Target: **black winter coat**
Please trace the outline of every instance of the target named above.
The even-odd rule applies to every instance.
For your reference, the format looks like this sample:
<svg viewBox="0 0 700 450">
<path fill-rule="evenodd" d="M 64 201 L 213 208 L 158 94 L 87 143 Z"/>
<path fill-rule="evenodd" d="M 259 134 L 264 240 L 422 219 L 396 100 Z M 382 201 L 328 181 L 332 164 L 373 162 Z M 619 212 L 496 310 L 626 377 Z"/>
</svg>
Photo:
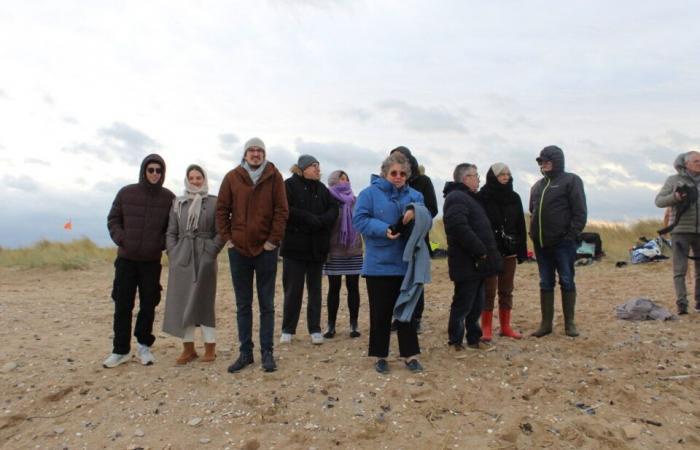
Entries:
<svg viewBox="0 0 700 450">
<path fill-rule="evenodd" d="M 325 262 L 330 248 L 330 237 L 332 228 L 339 213 L 339 206 L 324 184 L 319 181 L 306 179 L 299 175 L 296 174 L 284 181 L 289 208 L 289 216 L 281 248 L 281 256 L 295 260 L 311 262 Z"/>
<path fill-rule="evenodd" d="M 448 248 L 448 263 L 450 280 L 457 282 L 477 280 L 499 273 L 502 269 L 502 259 L 497 247 L 491 225 L 483 208 L 475 197 L 463 183 L 447 182 L 443 191 L 445 198 L 443 213 L 443 221 L 447 238 Z"/>
<path fill-rule="evenodd" d="M 549 146 L 541 151 L 540 157 L 553 162 L 553 168 L 531 188 L 529 207 L 531 217 L 530 236 L 537 247 L 552 247 L 564 240 L 579 241 L 581 233 L 585 227 L 587 219 L 587 208 L 583 182 L 576 174 L 564 172 L 565 163 L 563 151 L 555 146 Z"/>
<path fill-rule="evenodd" d="M 486 212 L 492 227 L 498 248 L 502 256 L 516 255 L 520 261 L 527 260 L 527 234 L 523 208 L 520 196 L 513 189 L 513 179 L 511 178 L 506 186 L 500 183 L 490 168 L 486 177 L 486 183 L 481 189 L 478 194 L 479 199 Z"/>
<path fill-rule="evenodd" d="M 118 256 L 132 261 L 160 261 L 162 252 L 165 248 L 165 240 L 170 210 L 175 196 L 170 190 L 162 187 L 165 177 L 165 162 L 158 154 L 151 154 L 144 159 L 140 167 L 139 183 L 125 186 L 117 193 L 108 216 L 108 227 L 111 238 L 118 247 Z M 159 163 L 163 170 L 159 183 L 154 185 L 149 183 L 146 177 L 146 166 L 153 162 Z"/>
</svg>

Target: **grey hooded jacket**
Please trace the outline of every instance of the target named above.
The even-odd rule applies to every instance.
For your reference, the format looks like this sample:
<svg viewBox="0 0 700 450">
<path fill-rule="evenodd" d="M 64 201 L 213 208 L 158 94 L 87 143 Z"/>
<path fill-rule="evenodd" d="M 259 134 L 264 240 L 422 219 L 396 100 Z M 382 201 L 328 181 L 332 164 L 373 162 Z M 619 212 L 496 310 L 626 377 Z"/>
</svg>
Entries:
<svg viewBox="0 0 700 450">
<path fill-rule="evenodd" d="M 676 212 L 676 208 L 680 201 L 676 199 L 674 194 L 677 188 L 682 185 L 698 187 L 693 179 L 687 172 L 685 166 L 685 158 L 688 153 L 682 153 L 675 159 L 674 164 L 677 174 L 669 176 L 655 199 L 656 206 L 662 208 L 673 207 L 673 217 L 675 218 Z M 672 234 L 677 233 L 700 233 L 700 220 L 697 202 L 693 202 L 681 217 L 676 227 L 672 230 Z"/>
</svg>

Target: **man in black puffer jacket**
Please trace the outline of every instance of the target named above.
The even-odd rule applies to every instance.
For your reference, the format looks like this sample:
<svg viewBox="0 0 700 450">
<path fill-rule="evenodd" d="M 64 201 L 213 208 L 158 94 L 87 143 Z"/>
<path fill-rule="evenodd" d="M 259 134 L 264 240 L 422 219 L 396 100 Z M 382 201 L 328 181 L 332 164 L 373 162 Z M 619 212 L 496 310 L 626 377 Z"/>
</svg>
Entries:
<svg viewBox="0 0 700 450">
<path fill-rule="evenodd" d="M 479 348 L 479 341 L 482 334 L 478 322 L 484 302 L 484 278 L 499 273 L 502 267 L 502 261 L 488 217 L 477 199 L 475 190 L 478 185 L 478 175 L 476 165 L 464 163 L 456 167 L 453 174 L 454 182 L 446 183 L 443 193 L 445 197 L 443 212 L 443 221 L 447 238 L 448 250 L 448 267 L 450 279 L 454 282 L 454 293 L 450 311 L 448 330 L 449 344 L 458 350 L 462 349 L 466 323 L 467 345 L 472 348 Z"/>
<path fill-rule="evenodd" d="M 153 364 L 154 359 L 150 349 L 155 340 L 152 330 L 156 307 L 160 301 L 161 295 L 160 277 L 161 271 L 161 255 L 165 247 L 165 235 L 167 228 L 170 209 L 175 195 L 169 190 L 162 187 L 165 176 L 165 162 L 158 154 L 151 154 L 144 159 L 141 165 L 138 183 L 126 186 L 119 191 L 113 203 L 108 216 L 108 227 L 111 238 L 118 247 L 118 254 L 115 264 L 115 276 L 112 293 L 115 309 L 113 327 L 114 332 L 112 353 L 103 363 L 104 368 L 112 368 L 129 360 L 132 316 L 137 288 L 139 293 L 139 310 L 134 331 L 138 344 L 138 355 L 143 365 Z"/>
<path fill-rule="evenodd" d="M 321 311 L 321 297 L 322 267 L 330 249 L 330 234 L 339 212 L 339 204 L 320 180 L 320 164 L 312 155 L 301 155 L 292 169 L 293 175 L 285 181 L 286 192 L 289 208 L 289 217 L 281 247 L 281 255 L 283 259 L 283 279 L 284 301 L 281 343 L 286 344 L 291 343 L 292 337 L 296 332 L 301 308 L 305 281 L 308 289 L 307 325 L 313 344 L 318 345 L 324 343 L 320 325 Z"/>
<path fill-rule="evenodd" d="M 537 161 L 543 176 L 532 188 L 530 194 L 529 211 L 531 215 L 530 236 L 533 241 L 540 277 L 540 297 L 542 317 L 540 327 L 531 335 L 541 337 L 551 333 L 554 310 L 555 271 L 559 275 L 565 324 L 565 333 L 573 338 L 579 335 L 574 320 L 576 296 L 574 263 L 580 235 L 586 225 L 587 215 L 586 200 L 583 183 L 580 177 L 572 173 L 565 172 L 564 155 L 562 150 L 555 146 L 548 146 L 541 151 Z"/>
</svg>

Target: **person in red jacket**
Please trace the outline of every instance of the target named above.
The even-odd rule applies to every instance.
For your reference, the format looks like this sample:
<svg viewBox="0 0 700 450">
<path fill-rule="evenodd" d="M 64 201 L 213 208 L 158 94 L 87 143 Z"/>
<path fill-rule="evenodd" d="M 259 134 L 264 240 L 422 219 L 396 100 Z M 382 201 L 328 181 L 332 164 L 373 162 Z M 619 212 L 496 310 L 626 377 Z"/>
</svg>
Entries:
<svg viewBox="0 0 700 450">
<path fill-rule="evenodd" d="M 170 208 L 175 195 L 163 185 L 166 167 L 164 160 L 158 154 L 151 154 L 144 159 L 141 165 L 138 183 L 126 186 L 117 193 L 108 216 L 108 227 L 111 238 L 118 247 L 118 255 L 115 261 L 115 275 L 112 294 L 115 308 L 113 326 L 113 351 L 103 363 L 104 368 L 112 368 L 130 360 L 130 338 L 132 326 L 132 316 L 137 288 L 139 293 L 139 309 L 133 333 L 137 340 L 137 352 L 142 365 L 152 365 L 155 360 L 151 351 L 155 338 L 152 331 L 156 308 L 161 298 L 160 276 L 161 272 L 161 255 L 164 248 Z"/>
</svg>

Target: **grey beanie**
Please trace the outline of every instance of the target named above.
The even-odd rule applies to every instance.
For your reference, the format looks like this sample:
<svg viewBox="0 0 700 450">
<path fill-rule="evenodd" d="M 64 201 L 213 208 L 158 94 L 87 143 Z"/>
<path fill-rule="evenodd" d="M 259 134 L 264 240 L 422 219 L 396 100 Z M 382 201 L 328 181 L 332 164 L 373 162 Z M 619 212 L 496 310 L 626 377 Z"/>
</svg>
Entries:
<svg viewBox="0 0 700 450">
<path fill-rule="evenodd" d="M 252 147 L 256 147 L 260 148 L 265 152 L 266 148 L 264 143 L 261 139 L 257 137 L 253 137 L 246 142 L 244 146 L 244 156 L 248 149 Z"/>
<path fill-rule="evenodd" d="M 302 171 L 304 170 L 308 167 L 315 163 L 319 163 L 317 159 L 311 155 L 306 154 L 299 156 L 297 164 L 297 165 Z"/>
</svg>

